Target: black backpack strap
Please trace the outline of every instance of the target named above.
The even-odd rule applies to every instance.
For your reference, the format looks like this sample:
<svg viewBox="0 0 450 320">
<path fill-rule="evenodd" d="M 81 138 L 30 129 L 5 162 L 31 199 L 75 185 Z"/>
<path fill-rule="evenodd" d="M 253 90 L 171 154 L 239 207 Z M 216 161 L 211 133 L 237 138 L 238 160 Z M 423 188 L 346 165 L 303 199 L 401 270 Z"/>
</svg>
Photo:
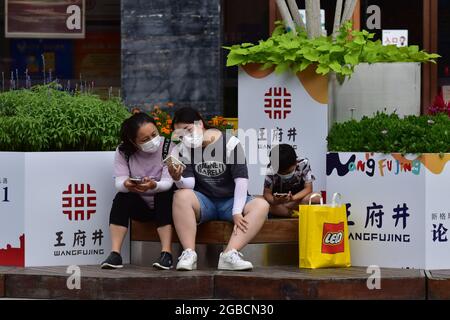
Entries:
<svg viewBox="0 0 450 320">
<path fill-rule="evenodd" d="M 162 152 L 162 160 L 163 160 L 168 156 L 170 144 L 171 140 L 167 138 L 164 138 L 164 140 Z"/>
<path fill-rule="evenodd" d="M 131 177 L 132 176 L 131 174 L 131 170 L 129 162 L 130 156 L 126 154 L 124 154 L 125 160 L 126 160 L 129 172 L 129 176 Z"/>
</svg>

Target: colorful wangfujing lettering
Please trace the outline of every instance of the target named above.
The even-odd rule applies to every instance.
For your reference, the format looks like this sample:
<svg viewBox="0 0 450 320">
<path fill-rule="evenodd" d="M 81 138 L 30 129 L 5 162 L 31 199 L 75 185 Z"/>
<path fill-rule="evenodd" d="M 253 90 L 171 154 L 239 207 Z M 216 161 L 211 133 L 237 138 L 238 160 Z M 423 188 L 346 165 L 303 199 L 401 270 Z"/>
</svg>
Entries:
<svg viewBox="0 0 450 320">
<path fill-rule="evenodd" d="M 338 176 L 344 176 L 351 172 L 362 172 L 372 178 L 375 174 L 377 166 L 375 159 L 369 157 L 365 160 L 356 160 L 356 154 L 351 155 L 349 159 L 346 163 L 342 163 L 339 156 L 339 153 L 329 153 L 327 156 L 327 176 L 331 175 L 335 168 Z M 401 173 L 411 173 L 415 175 L 419 175 L 421 170 L 422 163 L 418 159 L 410 161 L 402 161 L 393 158 L 391 159 L 382 159 L 378 160 L 378 169 L 380 176 L 384 177 L 387 173 L 391 173 L 398 176 Z"/>
</svg>

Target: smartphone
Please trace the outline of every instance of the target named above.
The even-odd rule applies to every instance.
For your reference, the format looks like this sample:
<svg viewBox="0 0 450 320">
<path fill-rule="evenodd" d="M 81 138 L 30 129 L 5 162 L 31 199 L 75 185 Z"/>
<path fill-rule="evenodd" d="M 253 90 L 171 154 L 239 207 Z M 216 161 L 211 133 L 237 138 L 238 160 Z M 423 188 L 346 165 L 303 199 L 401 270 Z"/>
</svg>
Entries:
<svg viewBox="0 0 450 320">
<path fill-rule="evenodd" d="M 186 168 L 186 165 L 178 159 L 175 157 L 171 155 L 170 155 L 163 160 L 163 161 L 168 167 L 169 165 L 174 167 L 177 168 L 180 166 L 184 169 Z"/>
<path fill-rule="evenodd" d="M 273 195 L 276 197 L 288 197 L 289 195 L 289 193 L 274 193 Z"/>
<path fill-rule="evenodd" d="M 130 177 L 130 179 L 129 177 L 130 181 L 137 183 L 135 184 L 139 184 L 143 183 L 143 178 L 141 177 Z"/>
</svg>

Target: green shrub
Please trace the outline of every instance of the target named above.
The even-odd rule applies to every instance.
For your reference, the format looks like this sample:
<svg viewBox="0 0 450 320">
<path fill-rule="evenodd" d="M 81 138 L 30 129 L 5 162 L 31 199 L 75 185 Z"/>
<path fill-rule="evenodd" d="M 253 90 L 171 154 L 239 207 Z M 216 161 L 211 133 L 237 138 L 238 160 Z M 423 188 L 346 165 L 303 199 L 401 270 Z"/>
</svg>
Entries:
<svg viewBox="0 0 450 320">
<path fill-rule="evenodd" d="M 353 120 L 334 125 L 330 131 L 328 137 L 328 150 L 338 152 L 370 152 L 393 153 L 399 152 L 403 154 L 410 153 L 450 153 L 450 119 L 446 114 L 419 116 L 408 116 L 401 118 L 396 114 L 390 115 L 378 112 L 374 117 L 364 117 L 359 121 Z"/>
<path fill-rule="evenodd" d="M 333 72 L 342 77 L 349 76 L 354 72 L 354 67 L 360 63 L 393 62 L 433 62 L 440 56 L 436 54 L 431 54 L 419 50 L 419 46 L 399 47 L 394 45 L 383 46 L 380 40 L 373 41 L 374 34 L 367 31 L 351 31 L 351 21 L 341 28 L 340 33 L 334 42 L 331 36 L 309 39 L 304 31 L 299 30 L 297 35 L 286 31 L 282 24 L 277 27 L 270 38 L 264 41 L 260 40 L 258 44 L 246 43 L 223 48 L 228 49 L 227 66 L 244 65 L 248 63 L 257 63 L 262 64 L 262 69 L 268 69 L 274 66 L 276 74 L 291 70 L 295 73 L 305 70 L 310 65 L 317 65 L 316 73 L 324 75 Z"/>
<path fill-rule="evenodd" d="M 124 105 L 117 99 L 104 101 L 96 96 L 87 94 L 71 94 L 57 89 L 54 84 L 42 86 L 36 86 L 29 90 L 21 90 L 5 92 L 0 95 L 0 151 L 105 151 L 114 150 L 120 141 L 119 134 L 121 124 L 130 114 Z"/>
</svg>

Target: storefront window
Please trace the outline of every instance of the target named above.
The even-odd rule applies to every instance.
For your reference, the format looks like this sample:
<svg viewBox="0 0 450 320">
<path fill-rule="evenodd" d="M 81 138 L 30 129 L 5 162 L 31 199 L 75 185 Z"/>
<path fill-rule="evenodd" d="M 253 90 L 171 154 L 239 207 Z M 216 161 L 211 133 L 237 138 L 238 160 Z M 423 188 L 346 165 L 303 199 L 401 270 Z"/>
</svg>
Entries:
<svg viewBox="0 0 450 320">
<path fill-rule="evenodd" d="M 223 45 L 227 46 L 247 42 L 256 43 L 262 39 L 267 39 L 269 36 L 269 0 L 223 0 L 222 4 L 223 12 Z M 227 117 L 237 117 L 237 78 L 238 68 L 227 68 L 226 63 L 227 51 L 223 50 L 222 62 L 223 72 L 223 88 L 224 98 L 223 105 L 224 115 Z"/>
<path fill-rule="evenodd" d="M 120 0 L 98 0 L 94 1 L 86 0 L 86 30 L 84 39 L 60 39 L 20 38 L 5 38 L 5 17 L 3 1 L 0 7 L 0 70 L 2 75 L 0 91 L 9 89 L 12 85 L 19 88 L 27 86 L 26 75 L 29 75 L 32 85 L 50 81 L 58 79 L 59 83 L 66 88 L 73 90 L 88 87 L 91 91 L 106 98 L 109 94 L 118 95 L 120 91 L 121 62 L 120 57 Z M 46 10 L 45 6 L 51 6 L 54 1 L 39 1 L 39 3 L 31 3 L 32 6 L 41 6 L 41 8 L 29 8 L 29 10 Z M 33 17 L 20 14 L 10 21 L 20 22 L 25 18 L 33 20 Z M 20 4 L 21 0 L 8 1 L 14 5 Z"/>
<path fill-rule="evenodd" d="M 398 0 L 394 1 L 378 0 L 361 0 L 361 28 L 368 30 L 376 34 L 376 39 L 382 39 L 382 30 L 408 30 L 408 45 L 419 45 L 422 49 L 423 43 L 423 0 Z"/>
</svg>

